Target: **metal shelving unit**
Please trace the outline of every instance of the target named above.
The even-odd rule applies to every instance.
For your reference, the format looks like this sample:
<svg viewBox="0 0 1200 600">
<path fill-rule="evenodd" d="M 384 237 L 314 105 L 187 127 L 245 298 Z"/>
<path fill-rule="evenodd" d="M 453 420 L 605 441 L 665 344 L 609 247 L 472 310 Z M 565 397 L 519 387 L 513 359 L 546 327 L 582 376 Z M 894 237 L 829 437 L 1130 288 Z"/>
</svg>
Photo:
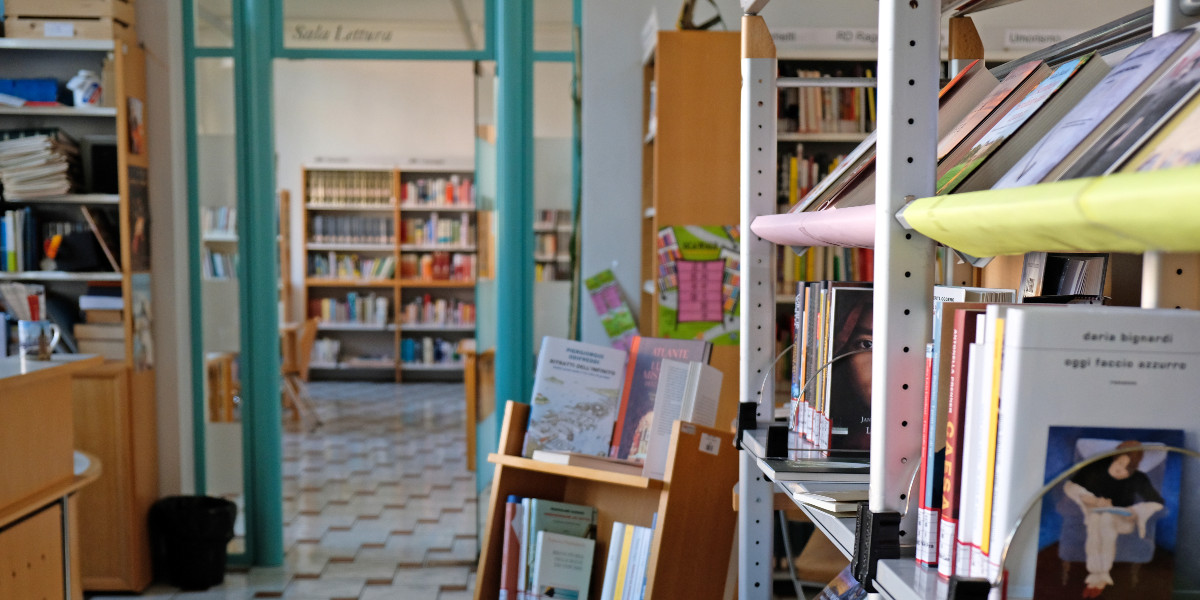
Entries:
<svg viewBox="0 0 1200 600">
<path fill-rule="evenodd" d="M 920 459 L 924 345 L 928 336 L 933 275 L 933 242 L 914 231 L 907 230 L 893 217 L 911 199 L 933 196 L 935 161 L 939 51 L 938 45 L 941 11 L 962 2 L 881 1 L 879 5 L 879 76 L 874 305 L 874 334 L 872 384 L 872 470 L 869 499 L 870 513 L 900 513 L 900 546 L 911 548 L 915 540 L 915 512 L 907 510 L 913 473 Z M 741 215 L 743 229 L 741 297 L 743 301 L 740 390 L 744 419 L 751 407 L 758 422 L 771 421 L 770 406 L 760 398 L 774 398 L 772 380 L 762 375 L 774 361 L 768 349 L 773 348 L 773 310 L 759 310 L 775 303 L 773 245 L 748 232 L 750 222 L 759 215 L 773 213 L 775 172 L 776 54 L 767 26 L 758 14 L 769 0 L 741 0 L 743 9 Z M 759 471 L 755 451 L 762 452 L 762 443 L 747 431 L 740 455 L 738 557 L 740 599 L 770 599 L 771 591 L 773 485 Z M 1143 306 L 1200 308 L 1200 258 L 1196 255 L 1146 253 L 1143 272 Z M 901 600 L 945 598 L 945 582 L 909 557 L 878 560 L 871 583 L 883 597 Z M 811 510 L 815 525 L 849 557 L 854 551 L 854 521 Z M 1154 0 L 1154 34 L 1183 27 L 1188 21 L 1172 0 Z M 980 10 L 1015 0 L 980 2 Z"/>
</svg>

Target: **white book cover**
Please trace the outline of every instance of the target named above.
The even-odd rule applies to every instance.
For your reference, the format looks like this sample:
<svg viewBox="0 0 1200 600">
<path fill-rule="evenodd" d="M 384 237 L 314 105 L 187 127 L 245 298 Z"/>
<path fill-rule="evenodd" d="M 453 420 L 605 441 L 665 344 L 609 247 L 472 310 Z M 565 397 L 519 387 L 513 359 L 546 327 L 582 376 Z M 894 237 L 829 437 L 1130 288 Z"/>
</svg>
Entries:
<svg viewBox="0 0 1200 600">
<path fill-rule="evenodd" d="M 595 544 L 595 540 L 582 538 L 545 531 L 538 531 L 536 541 L 536 553 L 531 578 L 531 599 L 552 599 L 580 600 L 588 598 Z"/>
<path fill-rule="evenodd" d="M 990 554 L 994 563 L 1021 511 L 1046 480 L 1048 441 L 1055 427 L 1159 428 L 1183 430 L 1184 446 L 1194 450 L 1200 447 L 1200 412 L 1195 401 L 1200 384 L 1200 313 L 1184 310 L 1152 310 L 1120 307 L 1074 306 L 1070 308 L 1024 307 L 1010 310 L 1005 318 L 1004 365 L 1001 381 L 1002 412 L 999 426 Z M 1176 585 L 1186 590 L 1200 587 L 1200 572 L 1193 568 L 1200 554 L 1200 541 L 1195 528 L 1200 521 L 1200 507 L 1194 496 L 1200 472 L 1200 461 L 1188 460 L 1183 464 L 1182 500 L 1177 507 L 1181 532 L 1173 548 L 1158 547 L 1155 557 L 1170 549 Z M 1035 513 L 1012 547 L 1005 568 L 1009 572 L 1008 593 L 1020 597 L 1031 596 L 1042 536 Z M 1132 585 L 1128 570 L 1113 568 L 1111 573 L 1093 573 L 1092 557 L 1088 557 L 1088 577 L 1105 597 L 1136 597 L 1122 593 Z M 1153 581 L 1155 561 L 1140 568 Z"/>
<path fill-rule="evenodd" d="M 604 578 L 601 590 L 601 600 L 614 600 L 615 588 L 618 576 L 618 566 L 620 562 L 622 543 L 627 525 L 618 521 L 614 521 L 612 531 L 609 538 L 608 549 L 604 573 Z"/>
<path fill-rule="evenodd" d="M 613 348 L 546 336 L 543 340 L 536 367 L 529 419 L 525 440 L 523 455 L 528 458 L 537 449 L 557 450 L 604 456 L 608 455 L 618 403 L 621 394 L 627 352 Z"/>
<path fill-rule="evenodd" d="M 649 446 L 642 473 L 646 477 L 664 480 L 671 433 L 674 421 L 681 420 L 709 427 L 715 426 L 716 417 L 723 375 L 718 369 L 698 361 L 683 362 L 664 358 L 661 362 L 654 404 Z"/>
</svg>

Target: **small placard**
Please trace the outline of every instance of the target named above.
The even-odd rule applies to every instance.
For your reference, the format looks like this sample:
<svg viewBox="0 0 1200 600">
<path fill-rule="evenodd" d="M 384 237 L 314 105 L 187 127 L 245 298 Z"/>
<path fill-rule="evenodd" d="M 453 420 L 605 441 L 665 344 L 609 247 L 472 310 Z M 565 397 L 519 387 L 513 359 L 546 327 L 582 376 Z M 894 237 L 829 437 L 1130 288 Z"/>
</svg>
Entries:
<svg viewBox="0 0 1200 600">
<path fill-rule="evenodd" d="M 1056 44 L 1076 35 L 1081 32 L 1076 30 L 1024 29 L 1005 29 L 1004 48 L 1009 49 L 1042 49 Z"/>
<path fill-rule="evenodd" d="M 720 442 L 720 437 L 704 433 L 702 433 L 700 441 L 699 450 L 712 455 L 715 456 L 719 454 Z"/>
<path fill-rule="evenodd" d="M 785 49 L 790 48 L 834 47 L 858 47 L 875 49 L 878 43 L 878 29 L 866 28 L 780 28 L 772 30 L 772 36 L 777 48 Z"/>
<path fill-rule="evenodd" d="M 75 31 L 74 24 L 69 22 L 45 21 L 43 28 L 43 33 L 44 37 L 54 37 L 71 38 L 75 37 Z"/>
</svg>

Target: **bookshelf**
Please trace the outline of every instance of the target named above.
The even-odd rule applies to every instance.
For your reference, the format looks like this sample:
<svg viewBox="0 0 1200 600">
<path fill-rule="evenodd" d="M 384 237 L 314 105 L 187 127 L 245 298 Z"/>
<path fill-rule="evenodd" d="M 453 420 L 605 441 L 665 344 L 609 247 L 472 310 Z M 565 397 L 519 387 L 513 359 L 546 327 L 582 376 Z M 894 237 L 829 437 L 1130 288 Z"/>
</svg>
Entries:
<svg viewBox="0 0 1200 600">
<path fill-rule="evenodd" d="M 599 599 L 613 520 L 648 527 L 658 514 L 653 536 L 646 583 L 646 598 L 722 598 L 729 573 L 729 557 L 723 550 L 732 546 L 735 518 L 729 494 L 737 476 L 730 432 L 675 422 L 664 481 L 584 467 L 558 465 L 522 458 L 521 453 L 529 412 L 529 405 L 508 401 L 498 451 L 488 457 L 495 470 L 477 572 L 475 600 L 489 600 L 499 597 L 505 503 L 509 495 L 541 498 L 594 506 L 598 513 L 597 541 L 589 597 Z M 705 435 L 719 437 L 716 454 L 702 450 L 701 440 Z"/>
<path fill-rule="evenodd" d="M 323 351 L 332 348 L 311 365 L 314 375 L 327 378 L 385 378 L 399 381 L 405 372 L 419 378 L 460 378 L 464 366 L 456 348 L 474 334 L 474 300 L 476 229 L 472 169 L 442 161 L 410 162 L 405 165 L 314 165 L 305 167 L 301 228 L 306 268 L 303 303 L 306 316 L 319 318 L 317 347 Z"/>
<path fill-rule="evenodd" d="M 738 223 L 739 215 L 735 199 L 739 184 L 737 115 L 739 80 L 737 74 L 739 35 L 735 32 L 685 31 L 658 31 L 653 50 L 643 67 L 643 131 L 648 132 L 642 149 L 642 206 L 641 239 L 642 253 L 639 328 L 643 335 L 660 336 L 663 331 L 663 295 L 657 285 L 662 261 L 657 251 L 660 229 L 675 226 L 730 226 Z M 729 383 L 740 370 L 736 345 L 714 345 L 710 364 L 721 371 Z M 717 423 L 729 423 L 734 418 L 737 401 L 736 387 L 728 383 L 723 386 Z M 741 309 L 742 319 L 748 311 Z"/>
<path fill-rule="evenodd" d="M 154 356 L 150 343 L 150 274 L 147 173 L 149 154 L 144 141 L 143 112 L 146 108 L 145 55 L 139 46 L 120 40 L 77 40 L 0 38 L 0 78 L 52 78 L 64 83 L 82 69 L 111 74 L 101 106 L 92 108 L 58 107 L 21 108 L 6 107 L 0 111 L 0 129 L 59 128 L 80 143 L 84 176 L 71 193 L 36 197 L 6 197 L 5 210 L 27 211 L 40 226 L 54 222 L 85 223 L 84 209 L 97 218 L 115 260 L 115 268 L 96 245 L 95 256 L 78 255 L 91 265 L 77 270 L 46 269 L 41 263 L 44 232 L 35 228 L 33 250 L 40 269 L 0 273 L 0 282 L 16 281 L 41 284 L 62 307 L 48 315 L 68 334 L 80 319 L 79 296 L 103 288 L 121 297 L 124 307 L 116 325 L 122 332 L 123 343 L 105 354 L 106 363 L 88 374 L 97 385 L 75 398 L 75 446 L 104 457 L 105 467 L 96 484 L 79 492 L 79 528 L 90 533 L 79 560 L 82 588 L 89 590 L 141 590 L 149 584 L 150 541 L 132 533 L 144 531 L 145 515 L 157 492 Z M 97 238 L 86 224 L 75 230 L 92 239 Z"/>
<path fill-rule="evenodd" d="M 876 197 L 875 307 L 886 307 L 874 312 L 874 341 L 872 423 L 880 424 L 872 433 L 872 470 L 869 511 L 906 513 L 911 475 L 919 458 L 919 429 L 910 426 L 921 421 L 921 403 L 913 392 L 921 389 L 919 353 L 908 350 L 923 347 L 927 334 L 933 264 L 931 238 L 948 243 L 972 233 L 960 231 L 937 232 L 920 224 L 911 229 L 893 216 L 912 200 L 928 209 L 932 204 L 933 148 L 936 136 L 932 127 L 935 86 L 913 84 L 928 81 L 938 65 L 936 45 L 920 42 L 938 39 L 939 3 L 881 3 L 880 8 L 879 105 L 890 109 L 880 114 L 878 168 L 882 175 Z M 748 15 L 744 21 L 743 79 L 751 83 L 743 95 L 743 216 L 742 225 L 771 209 L 757 200 L 759 190 L 770 188 L 760 169 L 768 171 L 775 158 L 760 150 L 775 132 L 759 134 L 757 125 L 773 110 L 775 54 L 765 24 L 757 15 Z M 1099 238 L 1074 251 L 1145 252 L 1142 288 L 1142 307 L 1196 308 L 1200 288 L 1195 255 L 1162 252 L 1200 252 L 1200 243 L 1178 243 L 1180 230 L 1195 230 L 1194 218 L 1186 217 L 1173 224 L 1161 219 L 1152 225 L 1169 240 L 1130 245 Z M 770 526 L 763 526 L 775 488 L 757 468 L 754 444 L 745 444 L 741 457 L 739 532 L 739 597 L 769 598 L 762 588 L 770 582 L 770 570 L 763 567 L 769 557 Z M 886 557 L 871 566 L 871 585 L 886 598 L 909 599 L 945 597 L 946 583 L 903 553 L 911 546 L 914 526 L 911 509 L 900 523 L 899 557 Z M 1034 217 L 1008 220 L 996 229 L 1002 235 L 1021 234 L 1017 247 L 1004 249 L 1008 253 L 1052 249 L 1055 237 L 1072 234 L 1087 225 L 1052 223 Z M 1185 24 L 1172 2 L 1155 1 L 1155 34 L 1160 34 Z M 763 357 L 754 350 L 766 335 L 743 321 L 743 361 L 761 365 Z M 1043 184 L 1029 189 L 1029 195 L 1052 201 L 1071 199 L 1079 185 Z M 742 297 L 751 302 L 774 292 L 767 277 L 744 277 Z M 852 520 L 816 522 L 843 550 Z M 977 195 L 950 196 L 938 209 L 967 206 L 995 192 L 981 192 Z M 1099 179 L 1088 186 L 1139 185 L 1134 176 L 1118 175 Z M 743 262 L 774 254 L 768 243 L 743 255 Z M 1120 215 L 1115 203 L 1097 208 L 1100 217 Z M 1177 185 L 1195 186 L 1183 181 L 1194 174 L 1180 170 Z M 753 398 L 752 390 L 743 376 L 743 398 Z M 772 420 L 760 407 L 756 413 L 760 424 Z M 1155 196 L 1152 188 L 1123 201 Z M 756 13 L 766 2 L 742 3 Z"/>
</svg>

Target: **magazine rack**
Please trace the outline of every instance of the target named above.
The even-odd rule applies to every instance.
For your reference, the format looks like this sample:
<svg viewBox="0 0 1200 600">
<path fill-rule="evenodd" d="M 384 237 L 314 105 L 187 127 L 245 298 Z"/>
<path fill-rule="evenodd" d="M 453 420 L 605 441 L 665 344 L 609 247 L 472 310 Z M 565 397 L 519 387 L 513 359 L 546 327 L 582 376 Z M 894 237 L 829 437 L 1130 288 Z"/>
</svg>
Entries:
<svg viewBox="0 0 1200 600">
<path fill-rule="evenodd" d="M 940 9 L 961 1 L 891 0 L 879 3 L 879 78 L 874 295 L 874 355 L 872 375 L 872 473 L 868 515 L 903 514 L 897 529 L 899 543 L 888 550 L 894 556 L 915 542 L 915 514 L 904 514 L 910 475 L 919 461 L 924 345 L 928 339 L 933 273 L 933 241 L 901 225 L 894 215 L 909 202 L 933 195 L 935 160 Z M 764 309 L 774 296 L 774 246 L 748 231 L 753 218 L 774 213 L 777 66 L 773 41 L 760 12 L 768 0 L 744 0 L 741 132 L 742 212 L 742 307 L 741 403 L 756 410 L 741 413 L 770 421 L 770 405 L 759 400 L 774 397 L 769 383 L 761 392 L 762 371 L 772 362 L 768 351 L 774 334 L 771 312 Z M 741 452 L 739 468 L 739 598 L 770 598 L 772 484 L 763 476 L 750 452 Z M 1148 252 L 1144 256 L 1142 306 L 1200 308 L 1200 257 Z M 1188 22 L 1173 0 L 1154 0 L 1154 34 L 1180 28 Z M 920 597 L 913 589 L 915 561 L 903 559 L 884 563 L 905 569 L 898 577 L 906 597 Z M 878 552 L 858 557 L 868 568 L 860 579 L 873 591 Z M 896 597 L 897 588 L 888 588 L 888 595 Z M 984 0 L 982 7 L 998 4 Z"/>
<path fill-rule="evenodd" d="M 676 421 L 672 433 L 664 481 L 585 467 L 558 465 L 521 457 L 530 406 L 509 400 L 505 410 L 498 452 L 487 457 L 496 466 L 489 501 L 487 522 L 477 572 L 475 600 L 494 599 L 498 596 L 503 556 L 503 530 L 506 498 L 510 495 L 554 500 L 596 507 L 598 520 L 597 538 L 589 598 L 599 599 L 613 521 L 654 528 L 646 582 L 646 598 L 722 598 L 730 573 L 730 557 L 724 549 L 732 549 L 736 519 L 730 497 L 737 479 L 733 433 Z"/>
</svg>

